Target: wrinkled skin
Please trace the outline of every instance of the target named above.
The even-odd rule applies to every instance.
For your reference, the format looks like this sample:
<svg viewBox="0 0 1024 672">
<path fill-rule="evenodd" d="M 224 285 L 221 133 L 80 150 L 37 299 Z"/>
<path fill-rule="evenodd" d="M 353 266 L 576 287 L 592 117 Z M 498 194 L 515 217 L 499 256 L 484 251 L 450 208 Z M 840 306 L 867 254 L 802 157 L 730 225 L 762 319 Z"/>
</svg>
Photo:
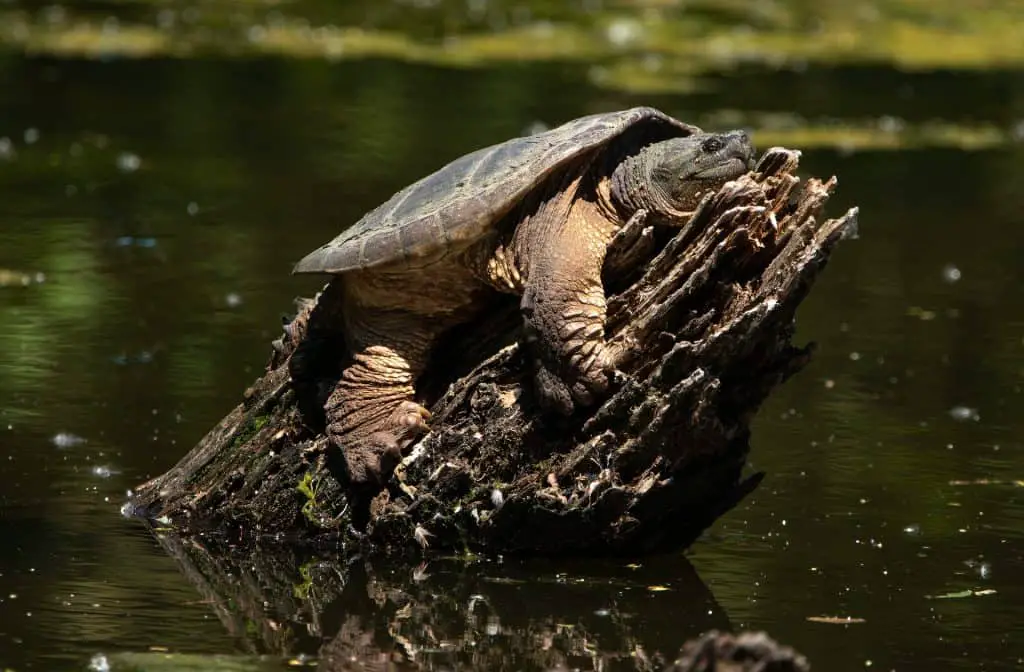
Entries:
<svg viewBox="0 0 1024 672">
<path fill-rule="evenodd" d="M 553 177 L 494 229 L 494 234 L 426 268 L 384 267 L 348 272 L 337 277 L 346 344 L 352 358 L 326 403 L 327 434 L 345 455 L 352 484 L 372 491 L 383 486 L 407 449 L 428 430 L 429 412 L 416 402 L 415 381 L 424 369 L 431 347 L 442 333 L 480 313 L 495 290 L 520 295 L 525 345 L 533 361 L 536 396 L 542 408 L 568 416 L 578 407 L 590 405 L 606 393 L 617 356 L 605 342 L 606 299 L 601 275 L 607 259 L 612 270 L 625 267 L 649 244 L 648 226 L 680 224 L 706 194 L 753 167 L 754 151 L 745 133 L 735 131 L 723 134 L 704 133 L 652 143 L 634 153 L 605 149 Z"/>
</svg>

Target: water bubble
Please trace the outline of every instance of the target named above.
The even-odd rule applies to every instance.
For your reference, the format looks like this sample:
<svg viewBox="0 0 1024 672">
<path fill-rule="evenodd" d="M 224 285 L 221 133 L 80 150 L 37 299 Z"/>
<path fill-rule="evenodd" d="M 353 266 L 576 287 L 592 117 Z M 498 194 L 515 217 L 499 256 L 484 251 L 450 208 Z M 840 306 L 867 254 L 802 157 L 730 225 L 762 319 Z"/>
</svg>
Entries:
<svg viewBox="0 0 1024 672">
<path fill-rule="evenodd" d="M 921 529 L 919 525 L 915 524 L 911 524 L 904 527 L 903 532 L 911 536 L 917 536 L 921 534 Z"/>
<path fill-rule="evenodd" d="M 116 239 L 114 245 L 120 247 L 126 247 L 134 245 L 134 237 L 130 236 L 121 236 Z"/>
<path fill-rule="evenodd" d="M 59 448 L 68 448 L 80 445 L 86 442 L 85 438 L 70 433 L 62 432 L 53 436 L 51 440 L 53 444 Z"/>
<path fill-rule="evenodd" d="M 942 271 L 942 276 L 945 282 L 952 284 L 960 280 L 961 278 L 961 272 L 954 264 L 947 264 Z"/>
<path fill-rule="evenodd" d="M 243 302 L 242 297 L 237 293 L 232 292 L 225 296 L 225 304 L 230 308 L 235 308 L 240 306 Z"/>
<path fill-rule="evenodd" d="M 187 214 L 191 216 L 195 216 L 199 211 L 199 205 L 195 202 L 190 202 L 187 206 L 186 211 L 187 209 Z"/>
<path fill-rule="evenodd" d="M 119 472 L 114 470 L 109 467 L 100 465 L 92 466 L 91 473 L 95 476 L 101 478 L 108 478 Z"/>
<path fill-rule="evenodd" d="M 141 165 L 141 158 L 137 155 L 130 152 L 122 152 L 117 159 L 117 168 L 123 172 L 129 173 L 138 170 Z"/>
<path fill-rule="evenodd" d="M 977 409 L 964 406 L 957 406 L 950 409 L 949 414 L 954 420 L 961 421 L 966 421 L 970 420 L 977 421 L 981 419 Z"/>
<path fill-rule="evenodd" d="M 15 153 L 13 144 L 8 137 L 0 137 L 0 159 L 12 159 Z"/>
<path fill-rule="evenodd" d="M 31 145 L 38 141 L 40 136 L 40 132 L 35 128 L 29 128 L 24 131 L 24 139 L 25 143 Z"/>
</svg>

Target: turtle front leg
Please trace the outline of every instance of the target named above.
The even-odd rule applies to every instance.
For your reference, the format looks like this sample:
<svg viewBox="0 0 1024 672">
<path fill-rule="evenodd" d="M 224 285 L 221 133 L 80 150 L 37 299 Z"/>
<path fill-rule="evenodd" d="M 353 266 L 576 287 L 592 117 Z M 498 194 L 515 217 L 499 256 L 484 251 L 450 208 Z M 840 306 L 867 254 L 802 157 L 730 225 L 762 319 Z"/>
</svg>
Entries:
<svg viewBox="0 0 1024 672">
<path fill-rule="evenodd" d="M 356 331 L 353 361 L 343 372 L 325 405 L 328 438 L 344 454 L 352 485 L 378 489 L 385 485 L 402 458 L 415 441 L 429 431 L 427 423 L 431 414 L 415 400 L 414 382 L 423 365 L 425 347 L 416 336 L 420 326 L 413 317 L 396 320 L 392 313 L 380 326 L 364 319 L 352 324 Z M 382 335 L 390 333 L 396 334 L 395 339 Z"/>
<path fill-rule="evenodd" d="M 525 325 L 525 344 L 534 358 L 536 391 L 542 406 L 565 415 L 571 414 L 576 406 L 589 406 L 608 389 L 608 373 L 613 369 L 613 355 L 605 340 L 606 299 L 601 277 L 607 247 L 615 229 L 589 202 L 577 201 L 564 221 L 554 223 L 543 232 L 542 244 L 532 246 L 528 273 L 521 304 Z"/>
</svg>

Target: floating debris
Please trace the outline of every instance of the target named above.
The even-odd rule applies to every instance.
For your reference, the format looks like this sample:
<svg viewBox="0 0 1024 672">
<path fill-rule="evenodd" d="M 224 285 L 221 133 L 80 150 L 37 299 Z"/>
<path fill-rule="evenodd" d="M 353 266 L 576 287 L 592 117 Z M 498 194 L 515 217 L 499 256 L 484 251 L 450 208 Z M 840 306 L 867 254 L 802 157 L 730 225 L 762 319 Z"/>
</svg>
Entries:
<svg viewBox="0 0 1024 672">
<path fill-rule="evenodd" d="M 232 292 L 226 295 L 224 299 L 226 306 L 230 308 L 236 308 L 242 305 L 243 300 L 240 294 Z"/>
<path fill-rule="evenodd" d="M 964 406 L 957 406 L 950 409 L 949 414 L 955 421 L 966 421 L 970 420 L 975 421 L 980 421 L 980 416 L 977 409 Z"/>
<path fill-rule="evenodd" d="M 122 247 L 129 247 L 152 248 L 157 247 L 157 239 L 153 237 L 137 237 L 129 235 L 125 235 L 115 239 L 115 246 Z"/>
<path fill-rule="evenodd" d="M 101 653 L 93 655 L 88 664 L 87 669 L 91 672 L 108 672 L 112 669 L 109 661 L 105 655 Z"/>
<path fill-rule="evenodd" d="M 966 590 L 947 593 L 933 596 L 927 595 L 924 597 L 927 599 L 960 599 L 964 598 L 986 596 L 996 594 L 997 591 L 993 589 L 984 589 L 978 590 L 966 589 Z"/>
<path fill-rule="evenodd" d="M 7 137 L 0 137 L 0 159 L 10 160 L 15 156 L 15 152 L 12 141 Z"/>
<path fill-rule="evenodd" d="M 92 466 L 91 473 L 95 476 L 101 478 L 108 478 L 119 473 L 120 472 L 109 467 L 100 465 Z"/>
<path fill-rule="evenodd" d="M 865 623 L 867 619 L 855 617 L 823 616 L 811 616 L 806 618 L 806 621 L 818 623 L 843 625 Z"/>
<path fill-rule="evenodd" d="M 125 366 L 131 364 L 150 364 L 154 359 L 154 353 L 150 350 L 142 350 L 134 354 L 130 354 L 126 352 L 122 352 L 112 357 L 112 362 L 120 366 Z"/>
<path fill-rule="evenodd" d="M 417 525 L 414 531 L 414 538 L 423 548 L 427 548 L 429 545 L 429 537 L 435 536 L 424 527 Z"/>
<path fill-rule="evenodd" d="M 29 128 L 24 131 L 24 142 L 29 145 L 33 144 L 39 140 L 40 134 L 37 128 Z"/>
<path fill-rule="evenodd" d="M 52 437 L 51 442 L 59 448 L 67 448 L 77 446 L 85 443 L 86 439 L 71 433 L 61 432 Z"/>
<path fill-rule="evenodd" d="M 13 286 L 18 286 L 25 287 L 34 284 L 42 284 L 46 279 L 45 273 L 37 272 L 32 274 L 6 269 L 0 269 L 0 287 Z"/>
<path fill-rule="evenodd" d="M 1024 480 L 1006 480 L 979 478 L 981 479 L 961 480 L 953 480 L 949 481 L 949 485 L 955 486 L 978 485 L 1009 485 L 1017 487 L 1024 487 Z"/>
<path fill-rule="evenodd" d="M 962 275 L 960 270 L 953 264 L 947 264 L 942 271 L 942 278 L 948 283 L 952 284 L 960 280 Z"/>
<path fill-rule="evenodd" d="M 193 216 L 197 215 L 199 211 L 199 205 L 195 202 L 190 202 L 187 206 L 186 210 L 188 215 Z"/>
<path fill-rule="evenodd" d="M 141 158 L 136 154 L 129 152 L 122 152 L 117 158 L 117 168 L 123 172 L 128 173 L 137 171 L 141 165 Z"/>
<path fill-rule="evenodd" d="M 987 580 L 991 578 L 992 568 L 990 563 L 979 558 L 977 559 L 969 559 L 964 561 L 964 564 L 976 573 L 978 577 L 984 580 Z"/>
<path fill-rule="evenodd" d="M 924 321 L 929 321 L 934 320 L 937 315 L 936 311 L 928 310 L 917 306 L 913 306 L 907 309 L 907 316 L 916 317 Z"/>
</svg>

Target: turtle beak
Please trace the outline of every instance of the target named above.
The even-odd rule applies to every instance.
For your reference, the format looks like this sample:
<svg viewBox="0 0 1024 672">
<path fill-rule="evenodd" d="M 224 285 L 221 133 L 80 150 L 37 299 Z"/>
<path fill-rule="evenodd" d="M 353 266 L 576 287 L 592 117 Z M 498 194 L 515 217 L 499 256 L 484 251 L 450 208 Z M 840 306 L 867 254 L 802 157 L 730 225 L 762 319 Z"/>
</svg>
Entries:
<svg viewBox="0 0 1024 672">
<path fill-rule="evenodd" d="M 692 177 L 697 179 L 726 181 L 738 177 L 752 169 L 755 164 L 755 151 L 748 133 L 742 130 L 736 130 L 717 136 L 723 145 L 712 155 L 706 156 L 710 163 L 694 173 Z"/>
<path fill-rule="evenodd" d="M 747 170 L 752 170 L 756 163 L 755 159 L 756 151 L 748 132 L 744 130 L 737 130 L 731 132 L 726 135 L 726 151 L 730 157 L 734 158 L 743 163 Z"/>
</svg>

